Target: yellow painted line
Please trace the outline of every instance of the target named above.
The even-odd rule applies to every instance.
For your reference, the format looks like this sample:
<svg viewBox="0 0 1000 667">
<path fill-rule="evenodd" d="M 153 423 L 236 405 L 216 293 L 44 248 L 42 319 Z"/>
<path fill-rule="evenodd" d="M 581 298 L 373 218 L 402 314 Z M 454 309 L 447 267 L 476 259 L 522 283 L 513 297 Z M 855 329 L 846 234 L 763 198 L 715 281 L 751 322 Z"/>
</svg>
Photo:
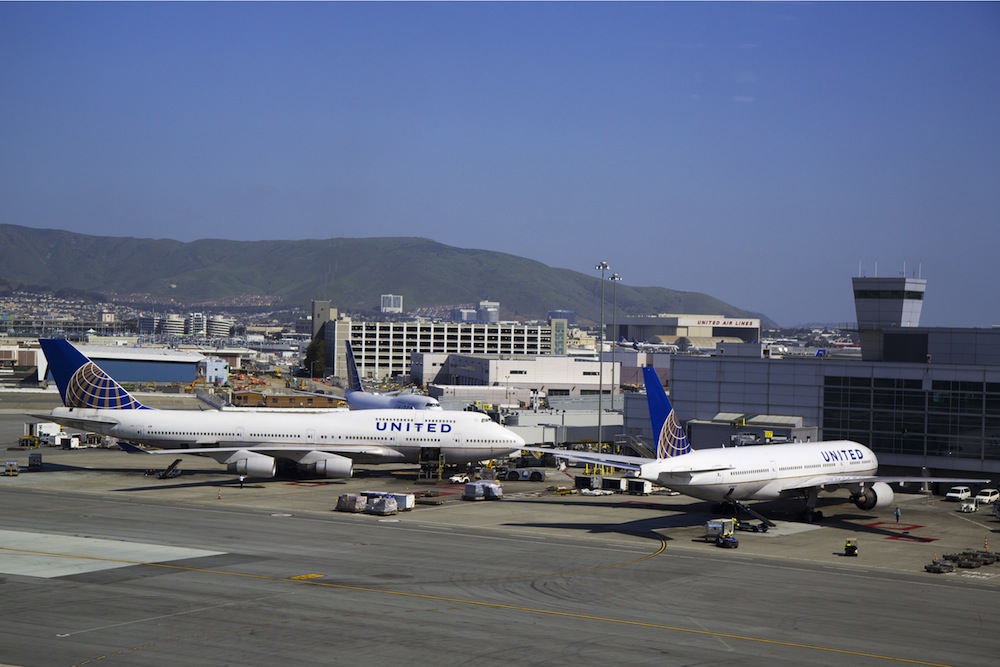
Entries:
<svg viewBox="0 0 1000 667">
<path fill-rule="evenodd" d="M 411 598 L 544 615 L 645 628 L 791 648 L 931 667 L 954 667 L 947 664 L 824 646 L 742 635 L 641 621 L 554 610 L 420 593 L 317 581 L 324 575 L 312 574 L 280 577 L 183 566 L 166 563 L 149 563 L 92 557 L 83 557 L 132 565 L 141 565 L 181 571 L 240 577 L 269 581 L 285 581 L 334 589 Z M 527 575 L 507 579 L 535 579 L 548 576 L 566 576 L 622 567 L 649 559 L 663 553 L 667 543 L 661 539 L 660 547 L 654 552 L 633 560 L 590 568 L 556 573 Z M 0 548 L 6 550 L 77 558 L 81 556 Z M 505 578 L 477 580 L 482 581 L 506 580 Z M 451 579 L 450 583 L 461 583 Z"/>
</svg>

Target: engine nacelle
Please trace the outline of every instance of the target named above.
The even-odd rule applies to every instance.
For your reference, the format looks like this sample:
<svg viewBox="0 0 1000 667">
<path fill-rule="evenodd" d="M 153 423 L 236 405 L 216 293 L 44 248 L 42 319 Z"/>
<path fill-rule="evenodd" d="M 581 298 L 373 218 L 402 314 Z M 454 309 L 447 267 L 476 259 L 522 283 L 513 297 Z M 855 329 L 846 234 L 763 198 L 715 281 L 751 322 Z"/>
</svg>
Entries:
<svg viewBox="0 0 1000 667">
<path fill-rule="evenodd" d="M 875 482 L 875 483 L 863 489 L 861 493 L 853 495 L 851 499 L 858 508 L 866 511 L 891 505 L 894 498 L 894 494 L 891 487 L 886 482 Z"/>
<path fill-rule="evenodd" d="M 273 478 L 276 473 L 276 462 L 273 457 L 266 455 L 248 451 L 238 451 L 225 461 L 228 471 L 232 473 L 257 478 Z"/>
<path fill-rule="evenodd" d="M 306 454 L 297 460 L 297 466 L 300 471 L 328 478 L 350 478 L 353 473 L 353 461 L 346 457 L 335 454 L 314 451 Z"/>
</svg>

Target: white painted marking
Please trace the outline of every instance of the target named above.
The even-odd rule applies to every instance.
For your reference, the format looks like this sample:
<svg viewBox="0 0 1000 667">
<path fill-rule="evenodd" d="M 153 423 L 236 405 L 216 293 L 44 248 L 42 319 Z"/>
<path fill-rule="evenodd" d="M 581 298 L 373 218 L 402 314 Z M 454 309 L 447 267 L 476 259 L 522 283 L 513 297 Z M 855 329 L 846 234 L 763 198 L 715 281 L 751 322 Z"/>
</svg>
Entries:
<svg viewBox="0 0 1000 667">
<path fill-rule="evenodd" d="M 93 538 L 16 531 L 0 530 L 0 571 L 6 574 L 48 578 L 119 568 L 141 563 L 155 563 L 217 555 L 223 552 Z"/>
</svg>

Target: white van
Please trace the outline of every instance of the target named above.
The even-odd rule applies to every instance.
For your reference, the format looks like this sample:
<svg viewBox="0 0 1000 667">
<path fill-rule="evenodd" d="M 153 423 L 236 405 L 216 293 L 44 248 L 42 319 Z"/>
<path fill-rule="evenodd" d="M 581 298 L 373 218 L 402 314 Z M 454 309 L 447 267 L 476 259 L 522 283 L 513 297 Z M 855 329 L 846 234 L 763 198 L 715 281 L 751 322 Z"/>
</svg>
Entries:
<svg viewBox="0 0 1000 667">
<path fill-rule="evenodd" d="M 972 495 L 970 487 L 964 486 L 953 486 L 945 495 L 946 500 L 959 502 L 970 498 Z"/>
</svg>

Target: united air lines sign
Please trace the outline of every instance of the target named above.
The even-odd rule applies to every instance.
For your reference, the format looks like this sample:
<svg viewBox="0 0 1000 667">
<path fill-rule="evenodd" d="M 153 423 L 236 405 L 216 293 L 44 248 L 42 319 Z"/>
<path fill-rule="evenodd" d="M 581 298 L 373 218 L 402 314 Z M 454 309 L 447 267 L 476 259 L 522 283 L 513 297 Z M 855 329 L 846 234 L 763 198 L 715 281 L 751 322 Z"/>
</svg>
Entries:
<svg viewBox="0 0 1000 667">
<path fill-rule="evenodd" d="M 755 327 L 759 326 L 759 320 L 753 319 L 699 319 L 695 322 L 697 326 L 730 327 Z"/>
</svg>

